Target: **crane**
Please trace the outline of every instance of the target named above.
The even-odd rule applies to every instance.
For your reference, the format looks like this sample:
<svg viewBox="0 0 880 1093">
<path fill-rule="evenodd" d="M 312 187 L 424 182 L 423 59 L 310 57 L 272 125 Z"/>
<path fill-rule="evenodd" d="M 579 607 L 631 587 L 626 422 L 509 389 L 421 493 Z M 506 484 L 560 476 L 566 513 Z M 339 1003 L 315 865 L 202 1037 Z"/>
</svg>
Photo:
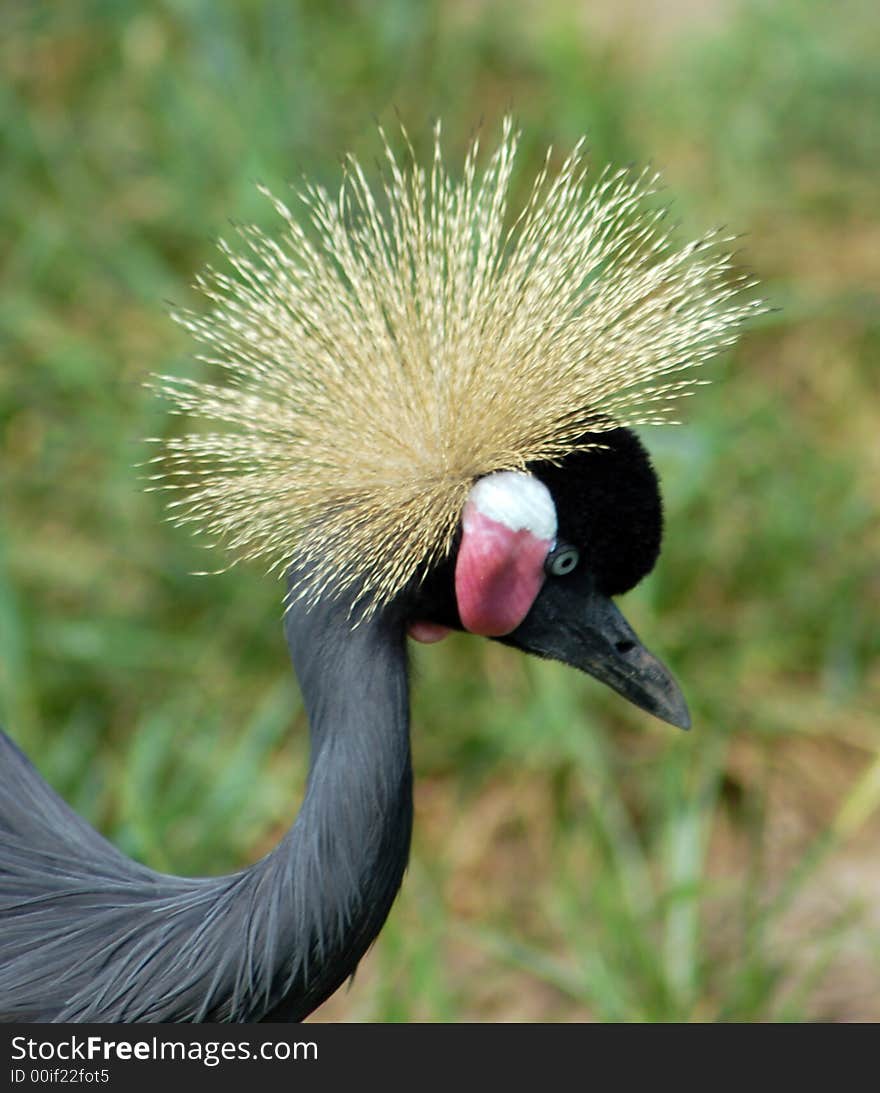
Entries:
<svg viewBox="0 0 880 1093">
<path fill-rule="evenodd" d="M 154 385 L 197 429 L 159 442 L 153 485 L 171 492 L 171 518 L 225 544 L 235 560 L 261 558 L 287 578 L 284 630 L 310 723 L 310 762 L 304 799 L 294 823 L 277 847 L 255 864 L 229 876 L 189 878 L 160 874 L 126 857 L 67 806 L 5 732 L 0 740 L 0 1018 L 15 1021 L 129 1022 L 302 1020 L 349 977 L 385 922 L 407 865 L 413 816 L 406 637 L 433 642 L 458 629 L 585 671 L 649 713 L 687 729 L 688 707 L 670 672 L 643 645 L 612 600 L 650 572 L 660 552 L 663 518 L 657 475 L 633 427 L 668 421 L 672 401 L 694 389 L 693 369 L 735 339 L 737 326 L 759 309 L 714 234 L 675 248 L 646 200 L 656 188 L 654 175 L 608 171 L 590 185 L 581 143 L 554 173 L 550 154 L 515 217 L 507 211 L 519 134 L 507 118 L 497 147 L 482 167 L 476 139 L 456 180 L 445 168 L 438 125 L 428 168 L 411 151 L 399 160 L 385 137 L 384 183 L 377 193 L 352 156 L 337 194 L 304 182 L 299 215 L 268 194 L 284 225 L 280 238 L 245 225 L 239 247 L 221 244 L 230 269 L 206 271 L 197 281 L 210 307 L 174 314 L 200 343 L 217 383 L 160 377 Z"/>
</svg>

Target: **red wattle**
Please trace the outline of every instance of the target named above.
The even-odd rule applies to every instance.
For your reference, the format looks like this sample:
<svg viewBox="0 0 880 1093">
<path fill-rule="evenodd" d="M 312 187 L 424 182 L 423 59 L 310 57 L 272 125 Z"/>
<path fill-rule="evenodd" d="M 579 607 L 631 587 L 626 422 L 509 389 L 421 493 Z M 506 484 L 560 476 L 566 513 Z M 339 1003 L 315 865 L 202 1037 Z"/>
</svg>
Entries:
<svg viewBox="0 0 880 1093">
<path fill-rule="evenodd" d="M 443 625 L 421 620 L 415 620 L 408 625 L 407 630 L 409 637 L 419 642 L 428 644 L 437 642 L 442 640 L 451 633 L 450 628 Z"/>
<path fill-rule="evenodd" d="M 469 502 L 464 512 L 463 533 L 456 561 L 455 582 L 457 605 L 463 626 L 472 633 L 489 637 L 505 635 L 516 629 L 528 613 L 543 584 L 544 576 L 543 565 L 552 542 L 537 537 L 527 529 L 512 530 L 506 525 L 488 517 Z"/>
</svg>

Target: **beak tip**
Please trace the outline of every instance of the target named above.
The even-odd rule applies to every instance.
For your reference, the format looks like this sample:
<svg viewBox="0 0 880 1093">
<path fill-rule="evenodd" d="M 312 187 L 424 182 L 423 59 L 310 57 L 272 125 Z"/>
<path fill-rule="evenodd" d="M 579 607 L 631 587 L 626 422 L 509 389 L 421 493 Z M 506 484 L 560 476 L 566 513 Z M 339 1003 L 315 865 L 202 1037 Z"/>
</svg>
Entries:
<svg viewBox="0 0 880 1093">
<path fill-rule="evenodd" d="M 692 726 L 692 722 L 689 712 L 686 707 L 685 707 L 679 716 L 669 722 L 676 727 L 684 731 L 689 731 Z"/>
<path fill-rule="evenodd" d="M 692 725 L 689 709 L 683 696 L 670 677 L 668 690 L 662 696 L 651 709 L 652 713 L 660 719 L 684 731 L 689 731 Z"/>
</svg>

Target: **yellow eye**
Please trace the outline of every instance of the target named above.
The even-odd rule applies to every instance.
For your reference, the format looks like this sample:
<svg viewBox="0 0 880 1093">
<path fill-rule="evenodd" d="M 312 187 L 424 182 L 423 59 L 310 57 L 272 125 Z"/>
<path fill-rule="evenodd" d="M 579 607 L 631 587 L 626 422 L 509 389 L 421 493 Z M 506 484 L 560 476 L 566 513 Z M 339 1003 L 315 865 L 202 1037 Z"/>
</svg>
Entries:
<svg viewBox="0 0 880 1093">
<path fill-rule="evenodd" d="M 545 562 L 545 569 L 548 574 L 555 576 L 564 576 L 569 574 L 577 567 L 579 560 L 579 552 L 576 547 L 568 545 L 559 545 L 549 553 Z"/>
</svg>

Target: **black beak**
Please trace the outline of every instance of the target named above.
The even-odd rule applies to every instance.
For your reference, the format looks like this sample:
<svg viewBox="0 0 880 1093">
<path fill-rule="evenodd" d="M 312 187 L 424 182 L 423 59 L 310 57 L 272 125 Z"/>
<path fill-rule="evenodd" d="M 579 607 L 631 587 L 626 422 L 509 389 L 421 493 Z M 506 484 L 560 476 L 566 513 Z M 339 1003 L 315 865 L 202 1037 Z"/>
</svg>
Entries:
<svg viewBox="0 0 880 1093">
<path fill-rule="evenodd" d="M 644 647 L 622 614 L 610 599 L 592 590 L 585 597 L 563 579 L 549 578 L 526 618 L 515 631 L 499 640 L 541 657 L 557 660 L 588 673 L 636 705 L 664 721 L 686 730 L 691 724 L 689 712 L 681 690 L 666 667 Z"/>
</svg>

